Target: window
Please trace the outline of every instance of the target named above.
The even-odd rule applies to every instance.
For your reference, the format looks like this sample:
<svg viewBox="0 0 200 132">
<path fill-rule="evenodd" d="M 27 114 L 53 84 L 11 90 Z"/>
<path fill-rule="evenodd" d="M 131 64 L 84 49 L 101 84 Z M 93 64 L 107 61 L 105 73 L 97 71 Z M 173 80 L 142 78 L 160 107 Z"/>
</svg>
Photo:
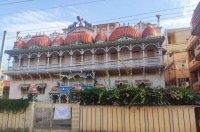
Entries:
<svg viewBox="0 0 200 132">
<path fill-rule="evenodd" d="M 76 56 L 76 62 L 81 62 L 81 56 Z"/>
<path fill-rule="evenodd" d="M 27 93 L 29 90 L 29 88 L 23 87 L 21 87 L 21 93 L 22 95 Z"/>
<path fill-rule="evenodd" d="M 133 51 L 133 59 L 138 58 L 142 57 L 140 56 L 140 52 L 138 51 Z"/>
<path fill-rule="evenodd" d="M 168 37 L 168 44 L 175 44 L 175 33 L 173 32 L 171 33 L 169 33 L 167 37 Z"/>
<path fill-rule="evenodd" d="M 176 62 L 176 65 L 178 69 L 187 69 L 188 68 L 187 63 L 187 61 L 185 60 L 181 61 Z"/>
<path fill-rule="evenodd" d="M 153 50 L 147 50 L 147 57 L 155 57 L 154 52 Z"/>
<path fill-rule="evenodd" d="M 118 58 L 117 54 L 118 53 L 111 53 L 111 60 L 117 60 L 117 56 Z"/>
<path fill-rule="evenodd" d="M 98 54 L 97 57 L 97 61 L 103 61 L 103 54 Z"/>
<path fill-rule="evenodd" d="M 171 36 L 168 36 L 168 44 L 171 44 Z"/>
<path fill-rule="evenodd" d="M 45 88 L 39 88 L 41 87 L 37 88 L 38 93 L 41 94 L 45 94 Z"/>
</svg>

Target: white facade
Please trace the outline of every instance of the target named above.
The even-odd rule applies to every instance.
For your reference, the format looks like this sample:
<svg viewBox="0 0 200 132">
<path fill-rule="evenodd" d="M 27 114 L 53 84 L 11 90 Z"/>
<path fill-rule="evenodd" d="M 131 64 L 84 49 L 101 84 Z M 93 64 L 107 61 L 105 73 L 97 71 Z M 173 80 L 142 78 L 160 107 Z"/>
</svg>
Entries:
<svg viewBox="0 0 200 132">
<path fill-rule="evenodd" d="M 134 28 L 129 26 L 119 27 L 119 23 L 114 23 L 112 24 L 106 24 L 87 27 L 82 25 L 78 27 L 68 28 L 68 31 L 64 30 L 64 33 L 57 33 L 49 36 L 53 42 L 48 47 L 45 42 L 48 36 L 42 35 L 30 36 L 23 38 L 18 37 L 18 39 L 14 46 L 13 50 L 5 51 L 9 56 L 9 60 L 14 60 L 13 64 L 9 64 L 8 71 L 5 73 L 12 78 L 10 90 L 9 98 L 21 98 L 23 95 L 21 91 L 23 86 L 40 88 L 39 84 L 43 84 L 44 93 L 38 95 L 38 101 L 49 101 L 49 94 L 52 90 L 52 87 L 57 86 L 57 82 L 61 82 L 62 86 L 73 86 L 83 84 L 93 86 L 99 84 L 103 84 L 107 89 L 111 88 L 115 88 L 119 85 L 128 84 L 132 84 L 135 86 L 139 85 L 143 83 L 152 87 L 165 87 L 163 69 L 164 66 L 163 61 L 162 43 L 165 37 L 159 36 L 161 27 L 154 25 L 156 34 L 150 36 L 146 36 L 142 38 L 143 34 L 141 33 L 146 28 L 142 22 L 143 27 L 138 26 Z M 78 39 L 71 40 L 75 34 L 81 35 L 83 31 L 88 33 L 81 36 L 79 41 Z M 58 40 L 54 42 L 54 40 L 57 36 L 61 36 L 65 40 L 61 45 Z M 107 39 L 106 39 L 100 35 L 100 39 L 97 40 L 98 33 L 104 31 Z M 113 36 L 119 35 L 112 41 L 112 33 L 116 32 Z M 107 70 L 110 77 L 110 84 L 106 72 Z M 122 31 L 117 32 L 116 30 L 123 30 L 125 34 L 120 34 Z M 137 29 L 139 33 L 139 38 L 137 35 Z M 84 37 L 88 35 L 92 35 L 87 38 Z M 64 75 L 59 77 L 57 74 Z M 34 37 L 34 41 L 30 40 Z M 24 45 L 20 45 L 22 41 Z M 74 81 L 72 77 L 76 78 Z M 127 69 L 129 73 L 127 74 Z"/>
</svg>

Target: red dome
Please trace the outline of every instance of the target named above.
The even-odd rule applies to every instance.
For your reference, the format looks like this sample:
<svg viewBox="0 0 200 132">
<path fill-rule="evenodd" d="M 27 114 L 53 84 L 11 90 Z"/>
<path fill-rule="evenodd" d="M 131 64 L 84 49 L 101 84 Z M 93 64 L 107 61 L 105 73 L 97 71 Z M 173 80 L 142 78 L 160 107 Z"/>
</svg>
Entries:
<svg viewBox="0 0 200 132">
<path fill-rule="evenodd" d="M 147 35 L 152 35 L 156 36 L 156 32 L 152 26 L 148 25 L 144 30 L 142 34 L 142 36 L 143 38 L 149 36 Z"/>
<path fill-rule="evenodd" d="M 112 41 L 120 37 L 125 35 L 136 38 L 139 38 L 140 36 L 139 32 L 133 27 L 128 26 L 126 27 L 121 27 L 114 30 L 110 36 L 109 40 Z"/>
<path fill-rule="evenodd" d="M 59 90 L 59 87 L 57 86 L 55 86 L 51 88 L 51 92 L 55 92 Z"/>
<path fill-rule="evenodd" d="M 96 35 L 95 40 L 96 41 L 100 40 L 107 41 L 107 38 L 104 32 L 101 31 Z"/>
<path fill-rule="evenodd" d="M 32 44 L 38 44 L 45 47 L 50 46 L 51 46 L 51 40 L 46 36 L 37 36 L 39 37 L 34 37 L 30 39 L 27 43 L 25 47 L 27 47 Z"/>
<path fill-rule="evenodd" d="M 86 43 L 93 43 L 93 39 L 91 35 L 89 33 L 85 32 L 80 32 L 78 33 L 72 33 L 67 36 L 65 40 L 64 44 L 68 44 L 73 41 L 78 40 L 80 40 Z"/>
<path fill-rule="evenodd" d="M 14 42 L 14 47 L 17 47 L 23 49 L 25 45 L 25 42 L 21 40 L 16 41 L 18 42 Z"/>
<path fill-rule="evenodd" d="M 32 93 L 36 93 L 37 92 L 37 88 L 35 87 L 33 87 L 29 89 L 29 92 Z"/>
<path fill-rule="evenodd" d="M 61 38 L 63 37 L 57 36 L 53 41 L 52 43 L 56 43 L 60 45 L 63 45 L 64 44 L 64 40 Z"/>
</svg>

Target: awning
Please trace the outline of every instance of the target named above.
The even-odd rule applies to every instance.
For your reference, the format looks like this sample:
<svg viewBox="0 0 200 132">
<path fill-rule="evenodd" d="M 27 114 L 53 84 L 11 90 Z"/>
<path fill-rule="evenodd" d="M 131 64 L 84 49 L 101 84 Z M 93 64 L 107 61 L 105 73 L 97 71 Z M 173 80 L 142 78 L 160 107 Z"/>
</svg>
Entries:
<svg viewBox="0 0 200 132">
<path fill-rule="evenodd" d="M 41 88 L 42 89 L 46 88 L 47 84 L 48 83 L 37 83 L 39 84 L 35 84 L 34 87 Z"/>
<path fill-rule="evenodd" d="M 26 89 L 30 88 L 30 84 L 21 84 L 17 87 L 20 88 Z"/>
<path fill-rule="evenodd" d="M 150 81 L 147 79 L 143 80 L 135 80 L 135 84 L 137 85 L 141 85 L 143 83 L 146 85 L 150 85 Z"/>
<path fill-rule="evenodd" d="M 105 88 L 104 84 L 97 84 L 96 83 L 95 88 Z"/>
</svg>

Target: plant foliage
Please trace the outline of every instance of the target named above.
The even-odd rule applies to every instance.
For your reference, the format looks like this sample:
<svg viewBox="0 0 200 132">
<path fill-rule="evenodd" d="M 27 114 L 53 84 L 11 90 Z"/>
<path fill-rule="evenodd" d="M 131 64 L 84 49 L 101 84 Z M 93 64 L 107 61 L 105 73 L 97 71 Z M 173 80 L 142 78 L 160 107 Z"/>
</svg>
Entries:
<svg viewBox="0 0 200 132">
<path fill-rule="evenodd" d="M 23 112 L 26 111 L 26 110 L 29 105 L 29 101 L 31 100 L 27 99 L 0 99 L 0 111 L 1 113 L 5 111 L 9 112 L 13 112 L 11 113 L 15 114 L 19 112 Z"/>
<path fill-rule="evenodd" d="M 123 88 L 114 89 L 110 90 L 100 89 L 87 89 L 81 92 L 80 94 L 81 98 L 80 97 L 81 105 L 108 105 L 131 106 L 156 106 L 177 105 L 195 105 L 200 104 L 200 98 L 194 93 L 190 90 L 189 90 L 178 88 L 159 89 L 147 87 L 143 88 L 135 88 L 131 86 L 127 86 Z"/>
</svg>

